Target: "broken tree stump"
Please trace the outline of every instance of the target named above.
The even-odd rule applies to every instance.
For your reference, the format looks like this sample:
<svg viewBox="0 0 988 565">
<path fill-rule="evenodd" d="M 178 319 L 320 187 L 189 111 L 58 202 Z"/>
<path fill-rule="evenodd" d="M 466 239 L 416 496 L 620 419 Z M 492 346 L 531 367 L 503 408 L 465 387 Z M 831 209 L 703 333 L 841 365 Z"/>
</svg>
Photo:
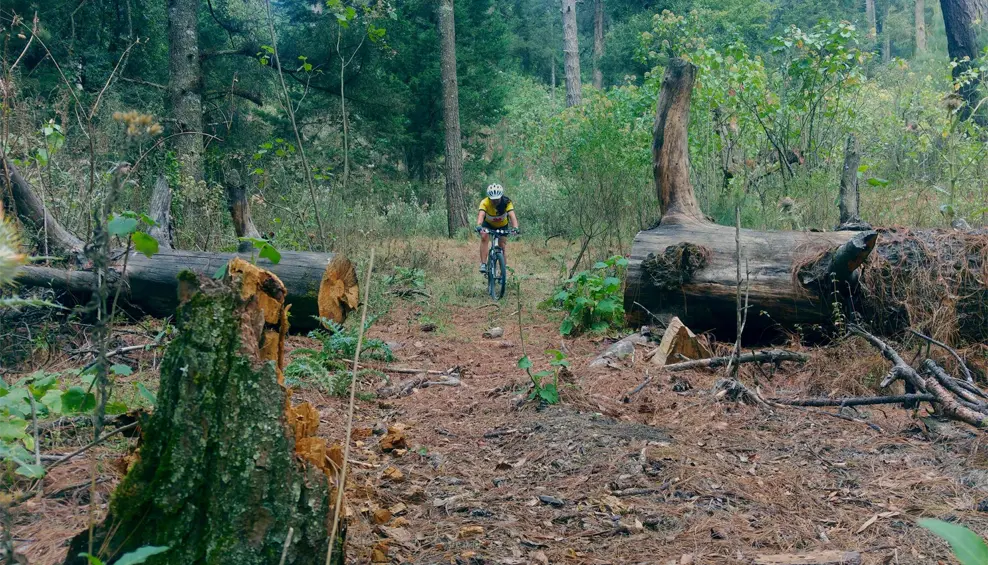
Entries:
<svg viewBox="0 0 988 565">
<path fill-rule="evenodd" d="M 167 546 L 171 549 L 146 561 L 153 565 L 266 565 L 278 562 L 285 550 L 284 564 L 322 565 L 326 558 L 339 467 L 342 463 L 341 449 L 315 436 L 320 416 L 310 404 L 291 407 L 289 393 L 279 381 L 287 321 L 286 287 L 274 274 L 235 258 L 222 281 L 199 277 L 187 271 L 180 274 L 182 295 L 176 318 L 178 333 L 164 354 L 157 408 L 145 428 L 139 458 L 111 497 L 108 516 L 93 529 L 93 552 L 110 565 L 123 554 L 144 546 Z M 66 564 L 86 563 L 79 555 L 90 547 L 88 530 L 73 538 Z M 343 564 L 343 534 L 339 532 L 334 564 Z M 289 530 L 294 531 L 289 546 L 284 547 Z"/>
</svg>

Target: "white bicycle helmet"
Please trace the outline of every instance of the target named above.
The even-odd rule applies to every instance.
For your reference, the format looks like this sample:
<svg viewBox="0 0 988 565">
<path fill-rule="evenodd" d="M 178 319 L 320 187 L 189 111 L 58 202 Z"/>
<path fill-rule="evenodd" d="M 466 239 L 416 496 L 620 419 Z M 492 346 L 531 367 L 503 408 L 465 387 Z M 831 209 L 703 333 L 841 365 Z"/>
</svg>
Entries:
<svg viewBox="0 0 988 565">
<path fill-rule="evenodd" d="M 494 183 L 488 186 L 486 192 L 488 197 L 493 200 L 498 200 L 503 196 L 504 192 L 503 187 L 499 184 Z"/>
</svg>

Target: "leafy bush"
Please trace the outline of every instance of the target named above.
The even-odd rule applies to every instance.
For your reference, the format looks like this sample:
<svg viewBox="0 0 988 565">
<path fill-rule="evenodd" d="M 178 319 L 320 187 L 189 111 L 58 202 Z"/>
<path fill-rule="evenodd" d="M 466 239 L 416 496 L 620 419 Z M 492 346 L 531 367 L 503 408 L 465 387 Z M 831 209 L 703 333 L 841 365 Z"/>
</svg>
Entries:
<svg viewBox="0 0 988 565">
<path fill-rule="evenodd" d="M 295 388 L 305 387 L 311 381 L 331 395 L 342 396 L 348 392 L 350 380 L 349 366 L 345 361 L 352 360 L 356 352 L 358 337 L 358 327 L 345 328 L 331 320 L 321 319 L 328 329 L 309 332 L 309 337 L 320 342 L 321 349 L 300 348 L 293 351 L 293 358 L 284 371 L 286 385 Z M 380 339 L 370 339 L 366 337 L 366 331 L 374 322 L 373 318 L 368 320 L 365 329 L 365 337 L 360 357 L 384 361 L 393 361 L 393 354 L 389 346 Z M 367 370 L 359 372 L 365 375 Z"/>
<path fill-rule="evenodd" d="M 569 313 L 561 324 L 560 331 L 562 335 L 575 335 L 588 330 L 595 333 L 605 332 L 613 327 L 621 327 L 624 322 L 624 311 L 622 291 L 622 275 L 628 264 L 628 260 L 621 256 L 613 256 L 605 261 L 596 263 L 591 270 L 581 272 L 564 282 L 563 287 L 554 295 L 553 300 Z"/>
</svg>

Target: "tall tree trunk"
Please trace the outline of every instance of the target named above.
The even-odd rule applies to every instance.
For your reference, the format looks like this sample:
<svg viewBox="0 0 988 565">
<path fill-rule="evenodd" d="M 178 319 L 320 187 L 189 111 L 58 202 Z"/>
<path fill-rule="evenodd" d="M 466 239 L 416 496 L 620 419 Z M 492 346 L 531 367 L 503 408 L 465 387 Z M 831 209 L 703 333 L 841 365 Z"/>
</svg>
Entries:
<svg viewBox="0 0 988 565">
<path fill-rule="evenodd" d="M 688 147 L 688 132 L 691 98 L 697 70 L 696 66 L 677 57 L 670 62 L 665 72 L 657 105 L 653 131 L 653 174 L 663 222 L 667 220 L 704 222 L 706 221 L 698 205 L 690 178 L 690 167 Z"/>
<path fill-rule="evenodd" d="M 915 0 L 915 49 L 917 54 L 925 53 L 927 49 L 925 15 L 925 0 Z"/>
<path fill-rule="evenodd" d="M 854 223 L 861 223 L 859 214 L 860 200 L 857 175 L 860 162 L 860 153 L 858 143 L 855 136 L 852 134 L 847 137 L 844 164 L 840 183 L 839 204 L 839 229 Z"/>
<path fill-rule="evenodd" d="M 972 66 L 972 62 L 978 57 L 980 51 L 977 38 L 975 23 L 981 16 L 983 11 L 976 0 L 940 0 L 946 32 L 948 51 L 950 57 L 958 62 L 951 73 L 956 80 Z M 961 119 L 965 120 L 971 117 L 972 111 L 977 105 L 979 99 L 978 88 L 980 81 L 973 79 L 959 89 L 959 93 L 966 104 L 958 110 Z M 962 61 L 966 56 L 970 61 Z M 979 123 L 986 121 L 980 118 Z"/>
<path fill-rule="evenodd" d="M 564 39 L 564 49 L 566 84 L 566 107 L 582 104 L 582 89 L 576 11 L 576 0 L 562 0 L 562 15 Z"/>
<path fill-rule="evenodd" d="M 883 63 L 890 63 L 892 58 L 891 47 L 891 31 L 888 27 L 889 6 L 887 4 L 883 14 L 881 34 L 883 42 L 882 53 L 882 57 Z"/>
<path fill-rule="evenodd" d="M 461 134 L 459 116 L 458 93 L 455 42 L 455 21 L 453 0 L 441 0 L 438 8 L 441 43 L 441 68 L 443 88 L 443 110 L 445 130 L 445 165 L 447 210 L 448 214 L 448 235 L 453 237 L 457 229 L 468 226 L 468 222 L 464 197 L 462 176 L 463 172 Z"/>
<path fill-rule="evenodd" d="M 601 66 L 601 60 L 604 54 L 604 0 L 596 0 L 595 5 L 594 45 L 593 56 L 593 86 L 598 89 L 603 89 L 603 76 Z"/>
<path fill-rule="evenodd" d="M 865 0 L 866 15 L 868 27 L 868 31 L 867 36 L 872 39 L 876 38 L 877 30 L 877 20 L 876 15 L 875 0 Z"/>
<path fill-rule="evenodd" d="M 158 224 L 149 229 L 149 234 L 157 240 L 160 249 L 172 249 L 172 229 L 170 211 L 172 200 L 172 192 L 165 175 L 159 175 L 153 188 L 149 210 L 149 217 Z"/>
<path fill-rule="evenodd" d="M 199 37 L 197 23 L 200 0 L 168 0 L 169 74 L 169 93 L 172 117 L 176 122 L 176 133 L 202 131 L 202 73 L 198 42 Z M 202 136 L 194 133 L 174 137 L 173 147 L 182 165 L 182 174 L 194 181 L 203 181 L 203 160 L 204 146 Z"/>
</svg>

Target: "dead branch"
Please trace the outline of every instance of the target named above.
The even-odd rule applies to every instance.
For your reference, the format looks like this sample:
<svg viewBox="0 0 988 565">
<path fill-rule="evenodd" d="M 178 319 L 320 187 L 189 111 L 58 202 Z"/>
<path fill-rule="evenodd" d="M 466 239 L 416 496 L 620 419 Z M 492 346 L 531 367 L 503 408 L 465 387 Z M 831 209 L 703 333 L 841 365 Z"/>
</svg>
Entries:
<svg viewBox="0 0 988 565">
<path fill-rule="evenodd" d="M 377 393 L 379 398 L 396 397 L 403 397 L 412 394 L 415 389 L 423 389 L 432 386 L 462 386 L 462 382 L 458 376 L 453 374 L 444 374 L 443 380 L 431 380 L 427 373 L 422 376 L 411 378 L 389 387 L 385 387 L 378 389 Z"/>
<path fill-rule="evenodd" d="M 923 339 L 948 351 L 957 361 L 968 383 L 973 383 L 974 381 L 973 377 L 964 361 L 957 351 L 943 342 L 938 341 L 911 328 L 910 327 L 910 332 Z"/>
<path fill-rule="evenodd" d="M 778 398 L 770 398 L 765 400 L 773 403 L 787 406 L 812 407 L 846 407 L 872 405 L 894 404 L 916 402 L 933 402 L 936 398 L 931 394 L 905 394 L 903 395 L 896 395 L 872 397 L 817 398 L 798 399 Z"/>
<path fill-rule="evenodd" d="M 133 423 L 120 427 L 106 434 L 74 452 L 69 454 L 54 462 L 45 469 L 48 471 L 67 462 L 74 457 L 81 454 L 102 443 L 106 440 L 115 435 L 134 428 L 140 423 L 138 422 L 133 422 Z"/>
<path fill-rule="evenodd" d="M 801 353 L 777 349 L 749 353 L 741 355 L 737 358 L 736 363 L 779 363 L 787 361 L 803 363 L 809 360 L 809 356 Z M 733 356 L 724 356 L 705 359 L 688 361 L 664 366 L 663 369 L 672 372 L 682 371 L 701 368 L 715 368 L 726 365 L 731 360 Z"/>
</svg>

